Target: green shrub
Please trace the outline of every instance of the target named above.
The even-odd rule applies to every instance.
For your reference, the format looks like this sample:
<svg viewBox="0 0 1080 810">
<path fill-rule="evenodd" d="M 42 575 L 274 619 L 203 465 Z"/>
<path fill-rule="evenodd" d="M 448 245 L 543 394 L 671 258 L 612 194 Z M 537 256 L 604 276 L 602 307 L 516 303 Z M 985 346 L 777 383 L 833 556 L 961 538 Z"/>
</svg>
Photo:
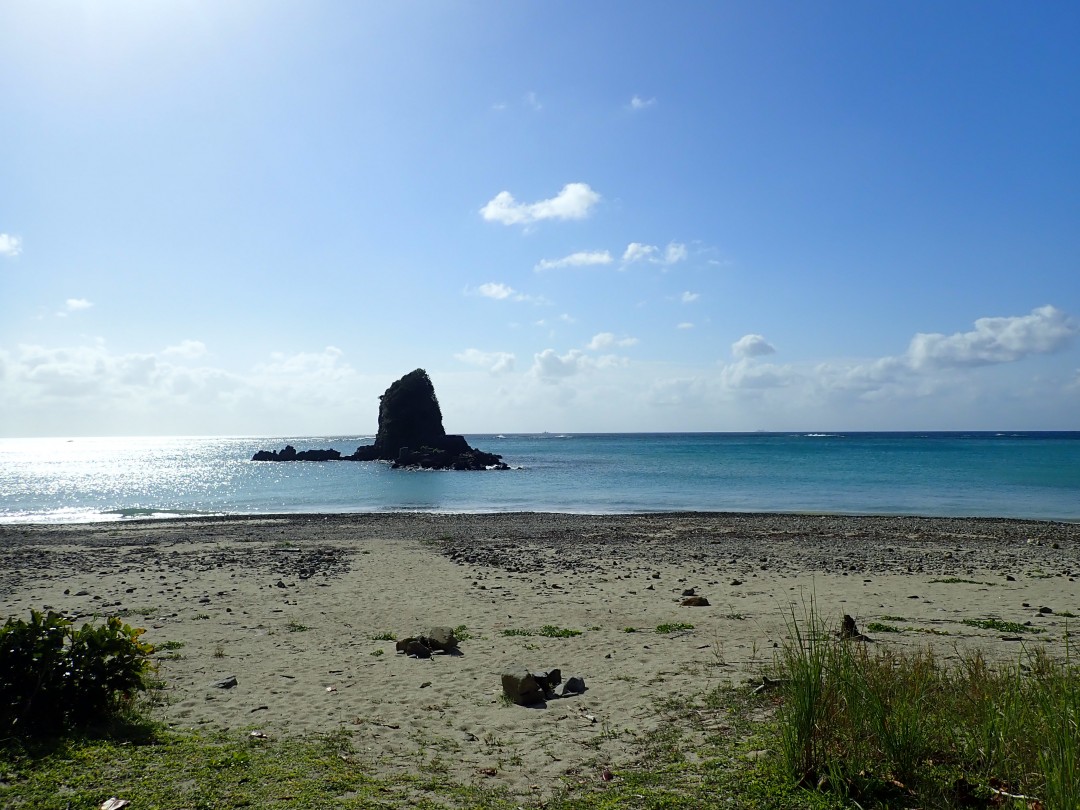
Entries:
<svg viewBox="0 0 1080 810">
<path fill-rule="evenodd" d="M 154 667 L 150 659 L 154 647 L 140 640 L 143 630 L 131 628 L 116 617 L 109 617 L 99 627 L 88 624 L 77 630 L 71 621 L 52 611 L 47 614 L 32 610 L 30 621 L 9 618 L 0 630 L 0 732 L 24 736 L 51 734 L 71 727 L 84 727 L 111 719 L 131 704 L 136 692 L 147 689 L 147 677 Z"/>
</svg>

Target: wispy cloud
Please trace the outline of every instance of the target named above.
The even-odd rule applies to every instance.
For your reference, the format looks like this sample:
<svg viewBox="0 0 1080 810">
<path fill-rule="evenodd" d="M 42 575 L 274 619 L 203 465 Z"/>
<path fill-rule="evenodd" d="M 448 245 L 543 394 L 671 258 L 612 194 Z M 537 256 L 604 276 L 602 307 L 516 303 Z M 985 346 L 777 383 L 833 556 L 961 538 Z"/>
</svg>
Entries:
<svg viewBox="0 0 1080 810">
<path fill-rule="evenodd" d="M 484 368 L 494 375 L 506 374 L 513 371 L 515 362 L 515 355 L 507 352 L 485 352 L 472 347 L 454 355 L 455 359 L 468 364 Z"/>
<path fill-rule="evenodd" d="M 22 245 L 22 240 L 16 236 L 4 233 L 0 233 L 0 256 L 15 257 L 21 253 Z"/>
<path fill-rule="evenodd" d="M 558 259 L 544 259 L 537 263 L 534 269 L 539 272 L 545 270 L 569 267 L 577 267 L 607 265 L 613 263 L 613 258 L 609 251 L 580 251 Z"/>
<path fill-rule="evenodd" d="M 691 303 L 696 301 L 700 299 L 700 294 L 695 292 L 688 291 L 684 291 L 681 296 L 682 303 Z"/>
<path fill-rule="evenodd" d="M 543 109 L 543 105 L 540 101 L 536 92 L 534 91 L 529 91 L 523 98 L 525 105 L 536 111 Z"/>
<path fill-rule="evenodd" d="M 634 94 L 628 105 L 628 108 L 633 111 L 640 111 L 655 106 L 657 100 L 653 97 L 646 99 Z"/>
<path fill-rule="evenodd" d="M 691 322 L 682 322 L 676 325 L 676 329 L 683 330 L 689 330 L 694 328 L 694 324 Z"/>
<path fill-rule="evenodd" d="M 596 192 L 586 183 L 570 183 L 565 185 L 555 197 L 531 203 L 518 202 L 509 191 L 502 191 L 480 209 L 481 216 L 487 221 L 496 222 L 507 225 L 527 225 L 544 220 L 580 220 L 588 217 L 595 206 L 601 199 L 601 195 Z"/>
<path fill-rule="evenodd" d="M 645 262 L 665 267 L 669 267 L 675 264 L 686 260 L 689 254 L 685 243 L 670 242 L 662 252 L 658 246 L 637 242 L 631 242 L 623 253 L 622 260 L 623 266 L 641 262 Z"/>
<path fill-rule="evenodd" d="M 635 345 L 640 341 L 636 338 L 630 337 L 617 338 L 613 333 L 607 332 L 603 332 L 595 335 L 586 347 L 592 351 L 599 351 L 612 348 L 621 347 L 629 347 Z"/>
<path fill-rule="evenodd" d="M 499 301 L 530 302 L 534 304 L 541 305 L 549 303 L 543 295 L 530 295 L 517 290 L 509 285 L 499 282 L 487 282 L 475 288 L 466 288 L 463 294 L 488 298 Z"/>
<path fill-rule="evenodd" d="M 65 300 L 64 308 L 55 314 L 59 317 L 65 317 L 73 313 L 84 311 L 93 307 L 93 303 L 87 299 L 75 298 L 70 298 Z"/>
<path fill-rule="evenodd" d="M 162 355 L 166 357 L 185 359 L 196 359 L 207 355 L 207 346 L 199 340 L 185 340 L 180 343 L 166 348 L 162 351 Z"/>
</svg>

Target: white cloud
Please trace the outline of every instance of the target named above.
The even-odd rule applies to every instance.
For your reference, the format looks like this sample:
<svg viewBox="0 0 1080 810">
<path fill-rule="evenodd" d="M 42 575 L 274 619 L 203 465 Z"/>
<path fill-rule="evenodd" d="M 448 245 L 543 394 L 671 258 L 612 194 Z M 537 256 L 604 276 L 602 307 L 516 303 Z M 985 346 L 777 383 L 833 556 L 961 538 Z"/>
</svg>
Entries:
<svg viewBox="0 0 1080 810">
<path fill-rule="evenodd" d="M 681 296 L 681 301 L 684 303 L 691 303 L 696 301 L 700 299 L 700 295 L 701 294 L 689 291 L 684 291 Z"/>
<path fill-rule="evenodd" d="M 528 91 L 523 98 L 524 103 L 535 111 L 540 111 L 543 107 L 535 91 Z"/>
<path fill-rule="evenodd" d="M 255 366 L 255 372 L 271 378 L 294 378 L 327 381 L 336 380 L 353 373 L 352 368 L 343 362 L 344 355 L 341 350 L 333 346 L 329 346 L 320 352 L 309 352 L 289 353 L 277 352 L 271 353 L 269 362 L 259 364 Z"/>
<path fill-rule="evenodd" d="M 93 303 L 85 299 L 70 298 L 65 301 L 64 309 L 56 313 L 58 317 L 65 317 L 72 313 L 84 311 L 93 307 Z"/>
<path fill-rule="evenodd" d="M 603 265 L 611 264 L 613 260 L 612 256 L 607 250 L 601 251 L 582 251 L 574 253 L 559 259 L 544 259 L 537 263 L 534 269 L 538 271 L 568 267 L 577 267 Z"/>
<path fill-rule="evenodd" d="M 634 95 L 628 105 L 631 110 L 638 111 L 646 109 L 655 105 L 656 101 L 655 97 L 651 98 L 645 99 L 637 95 Z"/>
<path fill-rule="evenodd" d="M 504 300 L 516 294 L 513 288 L 506 284 L 493 282 L 488 282 L 480 285 L 477 289 L 477 293 L 482 296 L 498 300 Z"/>
<path fill-rule="evenodd" d="M 588 357 L 578 350 L 574 349 L 561 356 L 553 349 L 546 349 L 534 356 L 534 363 L 530 373 L 537 378 L 546 382 L 554 382 L 574 375 L 589 367 L 590 363 Z"/>
<path fill-rule="evenodd" d="M 504 352 L 485 352 L 474 348 L 470 348 L 454 355 L 455 359 L 468 364 L 486 368 L 493 376 L 513 372 L 515 361 L 515 354 Z"/>
<path fill-rule="evenodd" d="M 481 216 L 486 220 L 508 225 L 520 224 L 525 225 L 548 219 L 563 220 L 579 220 L 588 217 L 595 205 L 601 200 L 601 196 L 586 183 L 568 183 L 555 197 L 533 203 L 520 203 L 507 191 L 502 191 L 480 209 Z"/>
<path fill-rule="evenodd" d="M 665 250 L 663 264 L 670 265 L 686 260 L 688 256 L 688 251 L 685 244 L 677 243 L 668 243 L 668 245 Z"/>
<path fill-rule="evenodd" d="M 676 328 L 680 330 L 689 330 L 694 328 L 694 324 L 691 322 L 682 322 L 677 324 Z"/>
<path fill-rule="evenodd" d="M 637 338 L 629 337 L 617 338 L 613 333 L 607 332 L 603 332 L 595 335 L 586 347 L 592 351 L 598 351 L 615 347 L 629 347 L 635 345 L 639 342 Z"/>
<path fill-rule="evenodd" d="M 763 336 L 755 334 L 747 334 L 732 344 L 731 350 L 733 355 L 737 358 L 748 358 L 759 357 L 774 354 L 776 351 L 774 347 L 766 341 Z"/>
<path fill-rule="evenodd" d="M 207 355 L 207 348 L 205 344 L 200 341 L 192 340 L 185 340 L 176 345 L 167 347 L 162 351 L 162 355 L 166 357 L 174 357 L 184 359 L 195 359 Z"/>
<path fill-rule="evenodd" d="M 4 233 L 0 233 L 0 256 L 15 257 L 21 253 L 22 245 L 22 241 L 19 237 Z"/>
<path fill-rule="evenodd" d="M 799 375 L 789 366 L 778 366 L 774 364 L 753 362 L 749 357 L 744 357 L 734 363 L 725 366 L 721 372 L 721 381 L 725 387 L 732 389 L 764 389 L 788 386 L 799 380 Z"/>
<path fill-rule="evenodd" d="M 1012 362 L 1032 354 L 1047 354 L 1063 349 L 1080 330 L 1077 323 L 1053 306 L 1043 306 L 1024 316 L 1002 317 L 987 317 L 976 320 L 972 331 L 950 335 L 919 333 L 912 339 L 906 355 L 912 366 L 919 369 L 985 365 Z"/>
<path fill-rule="evenodd" d="M 547 299 L 543 296 L 535 296 L 523 293 L 506 284 L 498 282 L 487 282 L 474 289 L 466 288 L 465 295 L 476 295 L 497 300 L 508 300 L 516 302 L 530 302 L 540 305 L 548 303 Z"/>
<path fill-rule="evenodd" d="M 623 266 L 639 262 L 646 262 L 664 267 L 669 267 L 680 262 L 685 261 L 688 257 L 688 249 L 684 243 L 670 242 L 661 253 L 659 247 L 638 242 L 632 242 L 627 247 L 622 256 Z"/>
<path fill-rule="evenodd" d="M 654 246 L 636 242 L 632 242 L 627 247 L 622 257 L 623 264 L 627 264 L 650 259 L 656 255 L 658 249 Z"/>
</svg>

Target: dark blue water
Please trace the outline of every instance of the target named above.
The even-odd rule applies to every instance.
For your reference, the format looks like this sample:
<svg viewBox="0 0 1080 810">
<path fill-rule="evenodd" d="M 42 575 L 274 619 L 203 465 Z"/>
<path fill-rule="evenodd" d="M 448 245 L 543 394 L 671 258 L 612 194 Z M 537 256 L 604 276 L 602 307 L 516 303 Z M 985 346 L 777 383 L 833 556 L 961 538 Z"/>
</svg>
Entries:
<svg viewBox="0 0 1080 810">
<path fill-rule="evenodd" d="M 259 463 L 248 461 L 257 449 L 332 447 L 348 454 L 371 437 L 0 439 L 0 522 L 75 522 L 151 515 L 350 512 L 400 510 L 464 512 L 539 511 L 604 513 L 684 510 L 993 516 L 1080 521 L 1080 432 L 1061 433 L 633 434 L 540 434 L 467 437 L 475 447 L 502 454 L 514 470 L 506 472 L 399 471 L 377 463 Z"/>
</svg>

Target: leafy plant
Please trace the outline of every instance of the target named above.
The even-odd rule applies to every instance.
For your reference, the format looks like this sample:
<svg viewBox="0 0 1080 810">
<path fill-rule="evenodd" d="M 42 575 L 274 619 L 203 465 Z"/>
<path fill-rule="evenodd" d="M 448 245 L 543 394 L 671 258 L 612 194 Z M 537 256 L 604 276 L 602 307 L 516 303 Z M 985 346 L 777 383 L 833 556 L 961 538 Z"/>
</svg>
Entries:
<svg viewBox="0 0 1080 810">
<path fill-rule="evenodd" d="M 130 705 L 136 692 L 145 690 L 154 665 L 150 659 L 155 648 L 139 639 L 145 630 L 132 628 L 114 616 L 98 627 L 88 623 L 77 629 L 71 621 L 54 612 L 31 611 L 30 621 L 9 618 L 0 631 L 0 728 L 21 736 L 44 735 L 57 732 L 69 727 L 83 727 L 108 720 Z"/>
<path fill-rule="evenodd" d="M 564 628 L 553 625 L 545 625 L 539 629 L 538 635 L 550 638 L 569 638 L 582 635 L 582 631 Z"/>
</svg>

